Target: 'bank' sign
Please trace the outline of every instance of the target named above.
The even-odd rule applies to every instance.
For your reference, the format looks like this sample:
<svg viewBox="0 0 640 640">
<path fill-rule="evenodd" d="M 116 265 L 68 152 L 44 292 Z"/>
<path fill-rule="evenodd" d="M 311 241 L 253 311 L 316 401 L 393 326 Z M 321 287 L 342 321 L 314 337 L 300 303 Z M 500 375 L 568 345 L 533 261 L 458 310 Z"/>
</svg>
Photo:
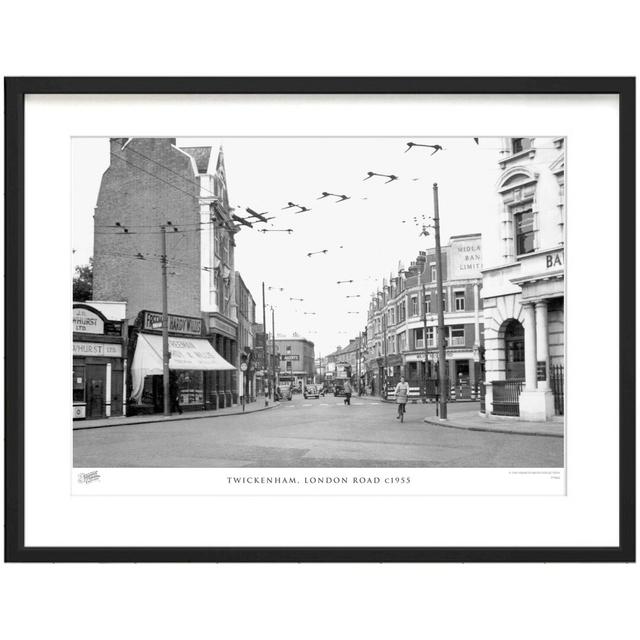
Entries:
<svg viewBox="0 0 640 640">
<path fill-rule="evenodd" d="M 481 243 L 480 236 L 468 239 L 452 240 L 450 252 L 450 265 L 451 271 L 449 275 L 449 279 L 464 279 L 481 277 L 482 261 Z"/>
</svg>

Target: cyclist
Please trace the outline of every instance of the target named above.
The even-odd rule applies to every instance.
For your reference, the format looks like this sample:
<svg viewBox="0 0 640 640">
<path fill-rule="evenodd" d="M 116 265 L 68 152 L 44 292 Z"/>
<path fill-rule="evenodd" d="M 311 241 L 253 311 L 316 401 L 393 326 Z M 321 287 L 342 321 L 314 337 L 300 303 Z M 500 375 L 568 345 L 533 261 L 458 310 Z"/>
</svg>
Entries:
<svg viewBox="0 0 640 640">
<path fill-rule="evenodd" d="M 409 390 L 409 386 L 404 377 L 401 377 L 399 382 L 396 386 L 395 390 L 396 402 L 398 406 L 398 413 L 396 418 L 403 421 L 403 417 L 406 410 L 406 405 L 408 398 Z"/>
</svg>

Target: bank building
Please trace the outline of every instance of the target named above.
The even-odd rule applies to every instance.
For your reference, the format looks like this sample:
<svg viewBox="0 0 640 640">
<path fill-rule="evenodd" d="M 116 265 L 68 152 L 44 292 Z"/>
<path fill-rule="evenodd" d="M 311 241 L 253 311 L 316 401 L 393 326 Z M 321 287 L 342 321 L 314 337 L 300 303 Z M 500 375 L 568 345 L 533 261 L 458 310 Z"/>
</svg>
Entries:
<svg viewBox="0 0 640 640">
<path fill-rule="evenodd" d="M 565 226 L 565 191 L 564 187 L 565 141 L 563 137 L 501 138 L 496 211 L 491 227 L 483 236 L 484 263 L 482 296 L 483 300 L 485 360 L 485 397 L 482 407 L 487 414 L 517 416 L 524 420 L 545 421 L 564 414 L 564 360 L 565 338 L 564 320 Z"/>
</svg>

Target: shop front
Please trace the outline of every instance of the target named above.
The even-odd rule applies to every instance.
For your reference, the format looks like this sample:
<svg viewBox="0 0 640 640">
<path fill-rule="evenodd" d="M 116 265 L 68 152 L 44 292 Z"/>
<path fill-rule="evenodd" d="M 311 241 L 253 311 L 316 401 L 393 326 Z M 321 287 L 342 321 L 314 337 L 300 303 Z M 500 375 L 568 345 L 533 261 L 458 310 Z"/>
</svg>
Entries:
<svg viewBox="0 0 640 640">
<path fill-rule="evenodd" d="M 73 307 L 73 365 L 72 374 L 73 420 L 106 418 L 125 415 L 126 411 L 125 394 L 123 386 L 125 374 L 123 322 L 109 319 L 98 309 L 86 303 L 75 303 Z M 124 318 L 124 303 L 122 306 L 122 318 Z"/>
<path fill-rule="evenodd" d="M 169 357 L 170 387 L 172 411 L 190 411 L 214 408 L 207 401 L 207 376 L 214 372 L 231 372 L 237 369 L 220 355 L 202 333 L 202 320 L 197 318 L 169 315 Z M 162 315 L 154 312 L 142 311 L 136 321 L 131 342 L 132 361 L 131 368 L 131 413 L 158 413 L 163 411 L 164 402 L 162 326 Z"/>
</svg>

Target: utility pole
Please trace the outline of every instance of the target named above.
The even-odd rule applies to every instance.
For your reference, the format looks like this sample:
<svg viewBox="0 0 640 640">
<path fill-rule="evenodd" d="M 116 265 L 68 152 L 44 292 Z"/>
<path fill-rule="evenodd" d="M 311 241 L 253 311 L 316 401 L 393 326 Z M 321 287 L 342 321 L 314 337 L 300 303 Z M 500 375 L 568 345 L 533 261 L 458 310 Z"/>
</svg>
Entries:
<svg viewBox="0 0 640 640">
<path fill-rule="evenodd" d="M 387 367 L 388 369 L 387 346 L 387 315 L 388 311 L 385 311 L 382 316 L 384 347 L 384 366 L 382 395 L 386 400 Z"/>
<path fill-rule="evenodd" d="M 424 382 L 425 398 L 426 400 L 427 390 L 427 378 L 428 356 L 427 333 L 427 322 L 426 299 L 426 285 L 423 281 L 422 286 L 422 290 L 423 302 L 422 306 L 423 310 L 423 326 L 424 348 L 424 355 L 425 357 L 423 373 Z"/>
<path fill-rule="evenodd" d="M 262 281 L 262 300 L 263 322 L 263 364 L 263 386 L 265 406 L 268 406 L 268 371 L 269 371 L 267 355 L 267 340 L 266 317 L 265 294 L 265 285 Z"/>
<path fill-rule="evenodd" d="M 447 407 L 445 383 L 446 383 L 445 334 L 442 281 L 442 261 L 440 237 L 440 226 L 438 192 L 438 186 L 435 182 L 433 185 L 434 207 L 434 225 L 436 249 L 436 269 L 438 325 L 437 329 L 438 335 L 438 379 L 439 391 L 440 419 L 447 419 Z"/>
<path fill-rule="evenodd" d="M 162 344 L 163 376 L 163 400 L 164 416 L 171 416 L 170 393 L 169 366 L 169 360 L 170 356 L 169 352 L 168 333 L 168 296 L 167 273 L 167 257 L 166 234 L 166 226 L 161 224 L 161 243 L 162 241 L 161 256 L 162 286 Z"/>
<path fill-rule="evenodd" d="M 356 351 L 356 382 L 357 392 L 359 396 L 360 382 L 360 353 L 361 335 L 359 334 L 357 338 Z"/>
<path fill-rule="evenodd" d="M 272 321 L 272 351 L 273 373 L 273 387 L 275 392 L 276 378 L 276 362 L 275 339 L 275 335 L 274 312 L 274 308 L 272 305 L 271 309 Z"/>
</svg>

